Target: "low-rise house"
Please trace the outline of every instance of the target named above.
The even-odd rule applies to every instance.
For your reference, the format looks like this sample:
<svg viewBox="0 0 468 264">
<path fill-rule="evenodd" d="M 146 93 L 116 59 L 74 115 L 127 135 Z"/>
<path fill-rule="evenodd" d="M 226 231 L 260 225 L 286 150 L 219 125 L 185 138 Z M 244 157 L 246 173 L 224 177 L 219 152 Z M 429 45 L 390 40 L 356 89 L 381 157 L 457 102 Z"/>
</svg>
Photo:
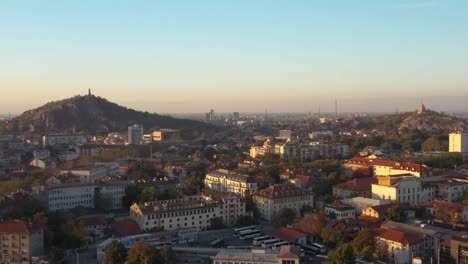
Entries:
<svg viewBox="0 0 468 264">
<path fill-rule="evenodd" d="M 141 234 L 142 232 L 141 228 L 138 225 L 134 220 L 126 218 L 127 219 L 122 219 L 115 221 L 114 222 L 110 224 L 111 231 L 115 234 L 123 237 Z"/>
<path fill-rule="evenodd" d="M 370 177 L 365 178 L 355 178 L 351 180 L 333 186 L 333 196 L 344 199 L 345 198 L 356 197 L 360 197 L 371 198 L 372 194 L 372 184 L 377 183 L 377 179 Z"/>
<path fill-rule="evenodd" d="M 286 241 L 290 243 L 290 244 L 303 245 L 307 244 L 308 236 L 308 235 L 302 232 L 292 229 L 284 227 L 276 228 L 273 232 L 273 236 L 283 241 Z"/>
<path fill-rule="evenodd" d="M 437 200 L 433 200 L 433 201 L 426 203 L 422 205 L 426 210 L 428 214 L 436 219 L 456 223 L 464 222 L 468 222 L 468 205 L 463 204 L 459 203 L 452 203 L 444 201 Z"/>
<path fill-rule="evenodd" d="M 104 230 L 109 227 L 108 226 L 106 219 L 104 216 L 93 216 L 89 217 L 83 217 L 79 218 L 79 223 L 83 225 L 87 230 L 89 234 L 98 235 L 103 234 Z"/>
<path fill-rule="evenodd" d="M 418 257 L 422 259 L 423 263 L 430 263 L 432 258 L 433 262 L 437 262 L 437 252 L 438 242 L 444 235 L 433 230 L 423 228 L 418 226 L 390 221 L 386 221 L 381 225 L 381 229 L 376 230 L 376 236 L 379 246 L 385 245 L 387 248 L 391 262 L 404 263 L 411 263 L 411 261 L 407 261 L 407 257 Z"/>
<path fill-rule="evenodd" d="M 325 206 L 325 212 L 328 217 L 338 220 L 343 220 L 347 219 L 354 218 L 356 217 L 356 213 L 354 208 L 343 201 L 338 200 Z"/>
<path fill-rule="evenodd" d="M 235 250 L 229 249 L 221 250 L 216 256 L 212 257 L 214 264 L 236 263 L 263 264 L 300 264 L 300 256 L 301 254 L 300 247 L 296 246 L 289 246 L 281 246 L 279 251 L 268 251 L 264 249 L 259 249 L 257 248 L 249 250 Z"/>
</svg>

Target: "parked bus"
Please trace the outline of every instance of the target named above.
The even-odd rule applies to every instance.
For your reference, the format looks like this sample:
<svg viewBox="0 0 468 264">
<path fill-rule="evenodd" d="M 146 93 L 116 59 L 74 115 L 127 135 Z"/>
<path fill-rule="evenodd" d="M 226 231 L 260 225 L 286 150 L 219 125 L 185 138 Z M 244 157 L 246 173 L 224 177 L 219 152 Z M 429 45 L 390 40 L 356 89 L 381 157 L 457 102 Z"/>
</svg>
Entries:
<svg viewBox="0 0 468 264">
<path fill-rule="evenodd" d="M 217 247 L 221 247 L 224 243 L 224 238 L 221 238 L 217 239 L 213 241 L 210 243 L 210 247 L 217 248 Z"/>
<path fill-rule="evenodd" d="M 239 234 L 239 238 L 243 240 L 254 238 L 262 235 L 258 229 L 254 229 L 252 230 L 245 230 L 240 232 Z"/>
<path fill-rule="evenodd" d="M 256 229 L 256 226 L 249 226 L 247 227 L 243 227 L 234 229 L 234 231 L 233 235 L 235 236 L 239 236 L 239 233 L 242 231 Z"/>
<path fill-rule="evenodd" d="M 263 235 L 265 236 L 255 237 L 253 240 L 253 244 L 254 246 L 258 246 L 262 245 L 263 241 L 271 239 L 275 238 L 274 237 L 267 235 Z"/>
<path fill-rule="evenodd" d="M 282 240 L 276 239 L 271 239 L 263 241 L 262 246 L 262 248 L 269 248 L 274 244 L 279 242 Z"/>
<path fill-rule="evenodd" d="M 324 254 L 322 253 L 326 253 L 326 248 L 325 246 L 318 243 L 313 243 L 312 246 L 313 247 L 319 250 L 318 251 L 318 252 Z"/>
<path fill-rule="evenodd" d="M 278 249 L 283 245 L 287 245 L 290 243 L 286 241 L 280 241 L 280 242 L 273 244 L 272 248 L 275 250 Z"/>
<path fill-rule="evenodd" d="M 227 249 L 252 249 L 252 246 L 228 246 Z"/>
</svg>

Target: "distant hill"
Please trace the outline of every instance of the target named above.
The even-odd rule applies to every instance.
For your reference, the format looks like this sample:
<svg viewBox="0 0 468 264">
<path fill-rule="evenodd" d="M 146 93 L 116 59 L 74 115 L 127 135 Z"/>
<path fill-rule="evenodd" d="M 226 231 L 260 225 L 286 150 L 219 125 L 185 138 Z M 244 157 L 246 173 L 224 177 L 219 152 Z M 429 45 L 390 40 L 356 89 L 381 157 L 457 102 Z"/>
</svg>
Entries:
<svg viewBox="0 0 468 264">
<path fill-rule="evenodd" d="M 450 131 L 463 130 L 467 128 L 467 124 L 465 120 L 445 114 L 438 113 L 433 111 L 429 111 L 419 114 L 415 112 L 409 112 L 397 114 L 374 116 L 367 117 L 360 119 L 357 128 L 366 129 L 371 129 L 375 128 L 387 131 L 401 131 L 406 129 L 411 130 L 417 130 L 430 132 L 438 130 L 439 131 Z"/>
<path fill-rule="evenodd" d="M 466 123 L 464 120 L 451 116 L 431 111 L 419 114 L 415 113 L 408 115 L 402 122 L 399 127 L 399 130 L 407 129 L 412 130 L 432 131 L 433 130 L 446 130 L 450 131 L 463 130 L 466 128 Z"/>
<path fill-rule="evenodd" d="M 102 134 L 110 132 L 122 131 L 126 131 L 129 125 L 138 124 L 143 124 L 145 131 L 154 128 L 167 128 L 180 129 L 182 132 L 182 137 L 191 138 L 200 136 L 206 132 L 213 130 L 213 126 L 198 121 L 183 119 L 178 119 L 167 116 L 138 111 L 124 107 L 97 96 L 91 95 L 77 96 L 67 99 L 48 103 L 38 108 L 24 112 L 24 113 L 8 122 L 5 128 L 7 131 L 19 133 L 37 133 L 70 132 L 72 131 L 93 134 Z"/>
</svg>

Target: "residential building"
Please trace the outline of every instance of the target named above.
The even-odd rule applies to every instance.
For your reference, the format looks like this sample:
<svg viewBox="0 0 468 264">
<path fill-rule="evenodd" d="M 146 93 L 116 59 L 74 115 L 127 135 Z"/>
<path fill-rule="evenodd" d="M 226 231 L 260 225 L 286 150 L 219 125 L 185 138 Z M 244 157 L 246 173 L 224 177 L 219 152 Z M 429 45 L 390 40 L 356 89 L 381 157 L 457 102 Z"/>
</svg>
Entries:
<svg viewBox="0 0 468 264">
<path fill-rule="evenodd" d="M 450 133 L 449 136 L 449 152 L 454 152 L 467 153 L 468 151 L 468 134 L 466 134 L 461 132 L 458 132 L 454 133 Z"/>
<path fill-rule="evenodd" d="M 128 144 L 140 145 L 142 143 L 143 137 L 143 127 L 144 126 L 135 124 L 136 125 L 130 126 L 128 128 Z"/>
<path fill-rule="evenodd" d="M 342 201 L 347 204 L 351 206 L 355 209 L 356 215 L 360 215 L 364 209 L 368 207 L 382 205 L 391 203 L 391 201 L 387 200 L 383 200 L 373 199 L 361 197 L 353 197 L 355 198 L 343 199 Z"/>
<path fill-rule="evenodd" d="M 408 203 L 390 203 L 386 204 L 371 206 L 364 208 L 363 208 L 361 216 L 366 218 L 370 218 L 374 219 L 378 221 L 382 221 L 384 220 L 386 215 L 387 215 L 388 209 L 394 206 L 400 206 L 406 212 L 410 207 Z"/>
<path fill-rule="evenodd" d="M 54 134 L 50 134 L 52 135 L 47 135 L 42 137 L 42 143 L 44 147 L 46 146 L 67 145 L 78 145 L 86 143 L 87 141 L 86 137 L 82 135 L 72 135 Z"/>
<path fill-rule="evenodd" d="M 325 206 L 325 214 L 329 217 L 333 219 L 340 220 L 338 221 L 357 217 L 356 216 L 356 214 L 355 209 L 351 206 L 342 201 L 338 200 Z"/>
<path fill-rule="evenodd" d="M 258 155 L 262 155 L 263 156 L 270 153 L 274 153 L 274 146 L 271 145 L 271 141 L 269 140 L 270 139 L 266 140 L 262 146 L 252 146 L 250 149 L 250 155 L 252 158 L 256 158 Z"/>
<path fill-rule="evenodd" d="M 435 189 L 431 186 L 427 186 L 423 185 L 418 177 L 410 176 L 401 176 L 397 177 L 378 177 L 378 184 L 372 184 L 372 198 L 375 199 L 387 200 L 403 202 L 407 202 L 411 204 L 418 204 L 425 203 L 431 201 L 435 198 Z"/>
<path fill-rule="evenodd" d="M 4 261 L 8 261 L 8 263 L 24 263 L 21 261 L 29 261 L 34 256 L 40 256 L 44 255 L 44 233 L 41 227 L 32 223 L 19 220 L 8 220 L 0 222 L 0 260 Z"/>
<path fill-rule="evenodd" d="M 230 249 L 221 250 L 216 256 L 212 257 L 213 261 L 213 264 L 224 264 L 228 263 L 245 264 L 300 264 L 300 247 L 296 246 L 289 246 L 281 246 L 279 251 L 269 251 L 262 249 L 257 248 L 249 250 L 228 250 Z"/>
<path fill-rule="evenodd" d="M 80 156 L 91 156 L 89 157 L 97 156 L 103 151 L 103 147 L 101 145 L 91 144 L 84 144 L 86 145 L 81 145 L 79 148 L 80 152 Z"/>
<path fill-rule="evenodd" d="M 315 131 L 308 134 L 310 135 L 308 135 L 310 139 L 316 140 L 324 138 L 330 138 L 334 136 L 333 131 L 329 130 L 324 130 L 326 131 Z"/>
<path fill-rule="evenodd" d="M 289 208 L 293 210 L 297 213 L 299 213 L 301 208 L 306 205 L 314 208 L 314 203 L 313 194 L 310 192 L 290 184 L 286 184 L 284 185 L 277 185 L 271 186 L 265 189 L 260 190 L 253 195 L 253 200 L 259 210 L 261 217 L 268 221 L 272 222 L 275 218 L 280 213 L 283 208 Z"/>
<path fill-rule="evenodd" d="M 169 200 L 140 203 L 134 203 L 130 208 L 130 217 L 139 225 L 142 230 L 172 230 L 184 228 L 196 228 L 203 231 L 209 227 L 213 218 L 220 218 L 228 226 L 232 226 L 236 224 L 239 216 L 245 215 L 245 203 L 241 200 L 240 196 L 230 193 L 217 192 L 211 191 L 202 194 Z"/>
<path fill-rule="evenodd" d="M 349 146 L 345 144 L 335 143 L 326 143 L 314 142 L 307 144 L 299 144 L 288 141 L 288 142 L 277 144 L 273 147 L 275 154 L 278 154 L 282 157 L 287 157 L 296 159 L 302 162 L 313 160 L 320 158 L 336 158 L 347 157 L 349 154 Z"/>
<path fill-rule="evenodd" d="M 107 183 L 71 184 L 65 184 L 49 187 L 48 192 L 48 204 L 49 210 L 54 211 L 71 209 L 79 206 L 91 208 L 95 208 L 95 201 L 96 195 L 100 195 L 100 198 L 103 202 L 104 206 L 110 209 L 123 209 L 123 203 L 122 199 L 125 194 L 125 190 L 134 183 L 123 181 L 112 181 Z"/>
<path fill-rule="evenodd" d="M 372 184 L 377 183 L 377 178 L 367 177 L 365 178 L 355 178 L 351 180 L 333 186 L 333 194 L 335 197 L 342 198 L 359 197 L 372 198 Z"/>
<path fill-rule="evenodd" d="M 468 263 L 468 235 L 463 235 L 461 236 L 454 236 L 450 241 L 450 254 L 454 261 L 458 264 L 463 264 Z"/>
<path fill-rule="evenodd" d="M 204 182 L 206 188 L 217 191 L 230 192 L 239 194 L 242 197 L 257 192 L 258 188 L 257 183 L 253 179 L 253 178 L 247 175 L 238 174 L 228 170 L 218 169 L 218 170 L 207 173 Z"/>
</svg>

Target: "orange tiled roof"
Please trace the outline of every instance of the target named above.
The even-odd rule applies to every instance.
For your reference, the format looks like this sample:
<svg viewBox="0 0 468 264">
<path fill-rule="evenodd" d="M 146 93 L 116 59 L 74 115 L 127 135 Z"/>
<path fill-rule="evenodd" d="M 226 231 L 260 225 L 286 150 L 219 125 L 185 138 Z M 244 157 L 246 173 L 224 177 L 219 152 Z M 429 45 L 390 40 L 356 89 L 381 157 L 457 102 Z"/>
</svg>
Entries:
<svg viewBox="0 0 468 264">
<path fill-rule="evenodd" d="M 287 197 L 302 196 L 306 195 L 310 195 L 312 194 L 308 191 L 304 190 L 291 184 L 286 184 L 282 185 L 275 185 L 259 191 L 254 194 L 256 196 L 263 197 L 269 199 L 275 199 Z"/>
</svg>

